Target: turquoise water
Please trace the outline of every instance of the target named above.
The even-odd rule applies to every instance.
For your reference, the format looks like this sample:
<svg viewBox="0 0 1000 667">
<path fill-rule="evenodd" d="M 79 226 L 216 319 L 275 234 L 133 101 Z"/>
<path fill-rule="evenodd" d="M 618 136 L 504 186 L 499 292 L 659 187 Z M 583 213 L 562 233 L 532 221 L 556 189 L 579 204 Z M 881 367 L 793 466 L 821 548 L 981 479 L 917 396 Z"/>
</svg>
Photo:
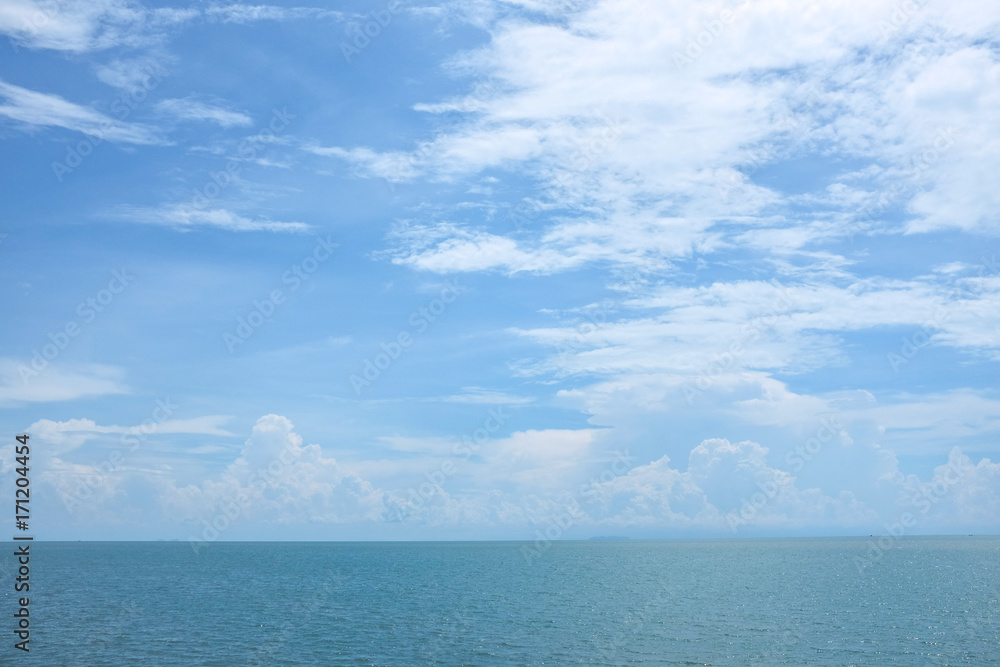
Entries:
<svg viewBox="0 0 1000 667">
<path fill-rule="evenodd" d="M 10 577 L 3 580 L 0 665 L 22 665 L 540 665 L 587 664 L 614 665 L 1000 665 L 1000 538 L 906 538 L 900 539 L 859 571 L 859 559 L 871 553 L 868 539 L 834 539 L 595 542 L 559 542 L 528 560 L 520 543 L 216 543 L 196 554 L 187 543 L 36 543 L 32 545 L 31 597 L 32 651 L 27 655 L 13 649 L 13 595 Z"/>
</svg>

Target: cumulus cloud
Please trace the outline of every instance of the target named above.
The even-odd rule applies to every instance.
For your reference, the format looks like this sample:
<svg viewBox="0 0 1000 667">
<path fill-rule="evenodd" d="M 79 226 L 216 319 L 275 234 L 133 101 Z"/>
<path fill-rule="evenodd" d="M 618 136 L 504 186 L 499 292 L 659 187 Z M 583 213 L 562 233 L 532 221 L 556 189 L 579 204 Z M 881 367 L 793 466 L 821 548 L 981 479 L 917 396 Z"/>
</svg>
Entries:
<svg viewBox="0 0 1000 667">
<path fill-rule="evenodd" d="M 928 477 L 902 473 L 892 452 L 852 446 L 844 433 L 821 437 L 826 447 L 839 450 L 836 458 L 850 459 L 849 467 L 873 473 L 859 476 L 853 489 L 825 489 L 804 480 L 808 469 L 756 442 L 709 438 L 690 449 L 685 466 L 664 455 L 644 463 L 626 451 L 608 455 L 594 450 L 600 431 L 524 431 L 489 443 L 479 459 L 467 461 L 460 475 L 417 503 L 404 492 L 379 489 L 352 468 L 325 454 L 319 445 L 305 445 L 288 418 L 268 414 L 258 420 L 235 458 L 219 473 L 197 483 L 177 485 L 169 468 L 151 468 L 130 449 L 96 463 L 74 462 L 70 454 L 88 440 L 111 435 L 161 438 L 174 434 L 229 436 L 219 425 L 229 418 L 212 416 L 184 420 L 160 419 L 151 430 L 145 426 L 102 426 L 89 419 L 38 422 L 27 429 L 46 453 L 37 462 L 43 496 L 50 488 L 76 516 L 97 520 L 126 502 L 130 519 L 148 523 L 161 509 L 171 523 L 192 527 L 194 539 L 211 541 L 238 523 L 275 526 L 366 522 L 371 525 L 398 522 L 457 530 L 486 527 L 525 532 L 557 525 L 566 538 L 606 530 L 645 535 L 663 535 L 678 530 L 717 534 L 751 534 L 816 527 L 851 532 L 875 530 L 909 512 L 913 532 L 927 532 L 957 526 L 976 528 L 993 525 L 1000 506 L 1000 465 L 985 458 L 976 463 L 956 447 Z M 13 446 L 2 448 L 0 474 L 10 475 L 15 464 Z M 432 448 L 432 458 L 446 455 L 440 448 Z M 810 460 L 805 466 L 826 466 Z"/>
<path fill-rule="evenodd" d="M 151 462 L 147 450 L 153 442 L 169 442 L 174 435 L 227 437 L 233 435 L 222 427 L 232 417 L 213 415 L 184 419 L 174 418 L 178 406 L 167 399 L 155 401 L 150 411 L 150 417 L 134 426 L 103 425 L 88 417 L 59 421 L 40 419 L 23 430 L 30 437 L 32 474 L 38 501 L 50 513 L 67 513 L 78 521 L 92 521 L 119 526 L 123 521 L 154 522 L 158 520 L 156 493 L 169 469 Z M 14 445 L 0 446 L 0 475 L 13 475 L 18 464 Z"/>
<path fill-rule="evenodd" d="M 421 15 L 472 23 L 488 33 L 484 45 L 452 57 L 444 69 L 471 82 L 464 95 L 416 103 L 413 112 L 435 116 L 431 131 L 408 144 L 373 146 L 301 141 L 311 160 L 340 162 L 357 176 L 401 183 L 449 184 L 474 197 L 507 191 L 513 200 L 417 207 L 388 231 L 388 249 L 375 257 L 418 271 L 548 275 L 585 269 L 607 270 L 608 301 L 552 314 L 551 324 L 512 326 L 506 333 L 542 351 L 513 365 L 517 375 L 559 385 L 554 400 L 580 409 L 597 429 L 532 428 L 492 439 L 447 487 L 406 513 L 407 491 L 368 481 L 379 466 L 405 489 L 402 472 L 431 470 L 452 452 L 450 438 L 383 435 L 374 439 L 399 458 L 346 464 L 326 446 L 306 445 L 284 416 L 262 416 L 238 455 L 206 479 L 182 481 L 167 467 L 130 470 L 130 480 L 145 482 L 172 520 L 209 525 L 235 505 L 237 516 L 281 524 L 404 521 L 434 525 L 538 526 L 571 512 L 575 525 L 718 530 L 824 526 L 855 530 L 927 504 L 921 526 L 987 524 L 998 514 L 998 464 L 965 456 L 953 441 L 993 436 L 1000 427 L 998 403 L 988 390 L 932 388 L 920 395 L 882 390 L 826 391 L 802 377 L 851 363 L 852 336 L 905 330 L 910 349 L 894 343 L 877 360 L 888 374 L 930 349 L 993 362 L 1000 358 L 1000 277 L 967 258 L 905 274 L 848 246 L 857 237 L 907 243 L 947 229 L 985 237 L 996 233 L 1000 61 L 990 42 L 1000 25 L 996 6 L 968 0 L 901 11 L 895 0 L 824 2 L 796 12 L 779 0 L 737 4 L 628 1 L 524 2 L 445 4 Z M 150 44 L 170 26 L 198 20 L 232 23 L 343 17 L 325 9 L 229 4 L 202 8 L 146 10 L 131 2 L 46 3 L 17 0 L 0 8 L 0 29 L 22 46 L 82 53 L 112 46 Z M 27 128 L 58 127 L 137 146 L 166 143 L 154 127 L 119 121 L 53 94 L 0 82 L 0 115 Z M 0 406 L 126 393 L 123 376 L 112 368 L 53 366 L 26 386 L 9 360 L 0 365 Z M 651 415 L 679 419 L 703 405 L 721 423 L 716 432 L 669 443 L 645 443 L 644 457 L 588 484 L 604 446 Z M 118 218 L 184 230 L 206 227 L 236 231 L 305 232 L 310 225 L 243 215 L 243 209 L 166 206 L 117 210 Z M 136 435 L 135 427 L 102 426 L 90 420 L 42 421 L 32 425 L 60 457 L 103 435 Z M 160 101 L 156 110 L 177 120 L 246 128 L 251 118 L 219 102 L 190 97 Z M 831 414 L 847 426 L 825 449 L 823 463 L 797 469 L 784 455 L 789 434 L 799 436 Z M 126 90 L 152 61 L 139 57 L 98 67 L 101 81 Z M 160 432 L 226 437 L 220 417 L 160 423 Z M 439 400 L 460 404 L 521 404 L 531 400 L 472 387 Z M 942 455 L 949 459 L 929 475 L 903 474 L 896 454 Z M 476 205 L 492 214 L 473 222 L 458 213 Z M 62 462 L 72 475 L 95 475 L 94 467 Z M 725 266 L 707 281 L 693 266 Z M 123 484 L 109 486 L 108 495 L 138 491 Z"/>
<path fill-rule="evenodd" d="M 706 439 L 690 450 L 686 466 L 675 465 L 668 456 L 637 465 L 633 456 L 621 454 L 581 484 L 539 485 L 504 490 L 480 487 L 476 493 L 439 491 L 423 500 L 392 495 L 387 501 L 398 520 L 434 526 L 482 525 L 530 530 L 558 526 L 558 536 L 577 537 L 602 529 L 648 536 L 674 534 L 679 531 L 729 535 L 785 532 L 822 526 L 826 530 L 854 533 L 881 529 L 882 523 L 894 521 L 906 510 L 920 518 L 910 529 L 925 533 L 948 527 L 948 522 L 977 528 L 992 525 L 1000 495 L 996 479 L 1000 467 L 986 458 L 975 464 L 956 447 L 928 480 L 901 474 L 892 453 L 861 449 L 846 450 L 852 466 L 875 471 L 853 490 L 836 488 L 831 492 L 803 481 L 788 465 L 788 460 L 775 460 L 767 448 L 751 440 L 735 443 L 723 438 Z M 876 466 L 862 460 L 874 455 L 882 460 Z M 844 443 L 833 440 L 827 446 L 842 449 Z"/>
<path fill-rule="evenodd" d="M 758 484 L 780 489 L 754 519 L 772 526 L 828 525 L 858 526 L 893 507 L 901 488 L 877 481 L 898 468 L 893 448 L 939 454 L 958 438 L 979 438 L 996 432 L 996 402 L 988 391 L 957 388 L 920 394 L 792 390 L 790 379 L 859 363 L 852 355 L 859 333 L 883 346 L 886 332 L 900 332 L 875 359 L 887 374 L 897 373 L 919 355 L 958 351 L 966 361 L 996 360 L 1000 351 L 996 260 L 952 262 L 946 270 L 918 269 L 916 275 L 877 275 L 897 268 L 870 259 L 856 242 L 895 237 L 908 244 L 927 232 L 955 229 L 979 235 L 996 234 L 997 191 L 988 181 L 997 166 L 997 54 L 986 44 L 1000 23 L 1000 12 L 973 2 L 899 5 L 893 1 L 820 3 L 807 12 L 789 11 L 786 2 L 766 0 L 752 3 L 589 2 L 552 8 L 544 3 L 508 3 L 504 12 L 442 7 L 445 20 L 468 21 L 489 32 L 487 44 L 451 58 L 447 69 L 470 80 L 467 94 L 415 104 L 416 112 L 449 117 L 411 144 L 378 149 L 365 145 L 307 146 L 315 155 L 343 162 L 357 175 L 395 182 L 469 183 L 472 196 L 482 192 L 478 178 L 532 184 L 522 200 L 489 202 L 490 217 L 463 223 L 462 202 L 449 212 L 423 207 L 390 229 L 385 260 L 420 271 L 552 274 L 589 268 L 608 270 L 607 285 L 618 297 L 561 314 L 551 326 L 511 327 L 507 332 L 539 346 L 540 355 L 513 363 L 519 375 L 562 384 L 556 398 L 585 411 L 593 423 L 632 428 L 645 415 L 680 415 L 700 407 L 729 424 L 763 426 L 785 436 L 825 414 L 848 424 L 842 475 L 863 461 L 865 478 L 834 488 L 766 460 L 766 448 L 753 443 L 707 440 L 692 452 L 687 472 L 663 457 L 607 483 L 605 520 L 689 524 L 721 523 Z M 446 494 L 435 500 L 440 516 L 476 516 L 492 522 L 528 515 L 505 490 L 473 504 Z M 679 271 L 716 264 L 712 282 Z"/>
<path fill-rule="evenodd" d="M 238 458 L 228 465 L 221 475 L 197 485 L 167 489 L 164 502 L 171 516 L 180 521 L 205 520 L 209 522 L 235 504 L 238 516 L 269 524 L 308 523 L 337 523 L 357 521 L 379 521 L 385 511 L 384 492 L 324 454 L 320 445 L 305 445 L 288 418 L 271 414 L 258 419 Z"/>
<path fill-rule="evenodd" d="M 626 474 L 593 486 L 590 491 L 594 504 L 587 512 L 589 518 L 600 524 L 619 527 L 692 527 L 720 529 L 724 526 L 734 532 L 748 526 L 755 528 L 790 528 L 821 524 L 830 528 L 857 525 L 878 515 L 846 491 L 832 498 L 815 488 L 800 488 L 791 472 L 769 465 L 767 459 L 768 449 L 752 441 L 733 443 L 725 439 L 708 439 L 691 450 L 686 472 L 671 467 L 668 456 L 632 469 Z"/>
</svg>

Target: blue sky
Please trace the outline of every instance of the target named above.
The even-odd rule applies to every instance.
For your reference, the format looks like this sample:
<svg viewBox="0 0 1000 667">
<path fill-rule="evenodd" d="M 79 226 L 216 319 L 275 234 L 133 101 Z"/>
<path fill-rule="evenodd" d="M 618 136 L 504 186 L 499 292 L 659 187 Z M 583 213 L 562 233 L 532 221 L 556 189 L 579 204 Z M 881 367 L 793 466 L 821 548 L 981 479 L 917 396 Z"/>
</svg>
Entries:
<svg viewBox="0 0 1000 667">
<path fill-rule="evenodd" d="M 770 0 L 735 3 L 513 1 L 349 3 L 324 6 L 15 0 L 0 6 L 1 273 L 7 325 L 0 330 L 0 419 L 11 442 L 0 445 L 2 487 L 14 488 L 13 434 L 33 436 L 34 531 L 43 539 L 485 539 L 850 534 L 883 533 L 908 512 L 910 533 L 995 532 L 1000 518 L 1000 398 L 996 385 L 1000 348 L 999 194 L 993 177 L 1000 161 L 1000 10 L 987 3 L 827 2 L 800 11 Z"/>
</svg>

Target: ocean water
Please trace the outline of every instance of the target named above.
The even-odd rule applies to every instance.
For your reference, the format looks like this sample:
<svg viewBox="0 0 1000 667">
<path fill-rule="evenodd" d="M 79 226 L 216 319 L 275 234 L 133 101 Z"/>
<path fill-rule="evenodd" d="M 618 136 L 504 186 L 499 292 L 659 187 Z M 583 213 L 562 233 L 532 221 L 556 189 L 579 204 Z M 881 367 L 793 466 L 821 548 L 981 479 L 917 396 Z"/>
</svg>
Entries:
<svg viewBox="0 0 1000 667">
<path fill-rule="evenodd" d="M 873 551 L 868 539 L 803 539 L 556 542 L 547 551 L 524 555 L 531 543 L 217 543 L 196 553 L 187 543 L 35 543 L 31 546 L 31 654 L 13 650 L 14 596 L 9 576 L 3 582 L 0 664 L 57 666 L 278 665 L 976 665 L 1000 664 L 1000 538 L 906 538 L 894 541 L 889 549 Z"/>
</svg>

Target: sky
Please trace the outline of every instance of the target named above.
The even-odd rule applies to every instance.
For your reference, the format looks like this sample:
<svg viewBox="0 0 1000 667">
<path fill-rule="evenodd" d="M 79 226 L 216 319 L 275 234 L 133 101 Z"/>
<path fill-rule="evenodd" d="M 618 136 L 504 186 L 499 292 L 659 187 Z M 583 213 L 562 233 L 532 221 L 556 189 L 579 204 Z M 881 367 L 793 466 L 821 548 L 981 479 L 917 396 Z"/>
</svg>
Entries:
<svg viewBox="0 0 1000 667">
<path fill-rule="evenodd" d="M 0 492 L 15 495 L 15 434 L 30 434 L 31 528 L 38 540 L 262 540 L 567 539 L 996 533 L 1000 522 L 1000 216 L 1000 5 L 979 0 L 844 0 L 807 3 L 562 0 L 369 1 L 322 4 L 143 4 L 127 0 L 0 1 L 0 297 L 5 315 L 0 347 Z M 0 528 L 15 533 L 13 514 L 3 512 Z"/>
</svg>

